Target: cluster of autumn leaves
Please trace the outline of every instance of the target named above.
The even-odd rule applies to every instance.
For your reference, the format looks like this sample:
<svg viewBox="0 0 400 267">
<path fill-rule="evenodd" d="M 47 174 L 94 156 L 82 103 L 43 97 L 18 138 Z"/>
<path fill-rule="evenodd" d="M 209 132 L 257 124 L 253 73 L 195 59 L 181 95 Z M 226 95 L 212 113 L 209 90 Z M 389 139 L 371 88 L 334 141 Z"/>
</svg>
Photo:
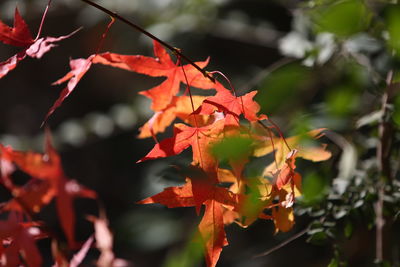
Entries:
<svg viewBox="0 0 400 267">
<path fill-rule="evenodd" d="M 293 204 L 296 197 L 301 195 L 301 175 L 296 172 L 296 158 L 316 161 L 327 160 L 330 156 L 324 145 L 315 144 L 307 147 L 300 147 L 301 137 L 284 138 L 278 127 L 265 114 L 258 114 L 261 106 L 253 99 L 257 90 L 238 97 L 232 87 L 228 89 L 222 84 L 204 75 L 191 64 L 183 65 L 179 56 L 175 62 L 161 44 L 154 40 L 154 57 L 138 55 L 124 55 L 113 53 L 97 53 L 85 58 L 70 60 L 70 72 L 53 84 L 68 83 L 48 113 L 46 119 L 62 104 L 93 64 L 102 64 L 154 77 L 165 77 L 164 81 L 155 87 L 139 93 L 152 100 L 151 108 L 155 113 L 140 129 L 139 138 L 153 137 L 156 143 L 153 149 L 138 162 L 177 155 L 190 148 L 192 152 L 192 163 L 184 169 L 185 182 L 182 186 L 170 187 L 160 193 L 138 202 L 142 204 L 160 203 L 170 208 L 181 207 L 194 207 L 198 215 L 203 214 L 198 228 L 203 240 L 207 266 L 215 266 L 222 250 L 228 243 L 224 226 L 234 223 L 246 228 L 259 218 L 274 221 L 276 232 L 290 230 L 294 223 Z M 47 133 L 45 154 L 15 151 L 9 147 L 0 146 L 1 172 L 1 182 L 12 195 L 11 200 L 3 204 L 2 213 L 9 212 L 8 220 L 0 221 L 0 237 L 3 243 L 0 252 L 8 262 L 16 262 L 21 259 L 30 266 L 40 266 L 41 259 L 34 240 L 50 234 L 34 219 L 34 215 L 55 198 L 59 219 L 70 248 L 76 248 L 77 244 L 74 237 L 74 219 L 73 200 L 76 196 L 96 199 L 96 193 L 67 178 L 63 172 L 59 156 L 51 145 L 50 134 Z M 0 64 L 0 79 L 16 67 L 17 63 L 27 56 L 39 58 L 53 47 L 56 42 L 71 36 L 37 38 L 33 39 L 27 26 L 16 9 L 14 27 L 9 27 L 0 21 L 0 40 L 5 44 L 22 47 L 22 51 Z M 24 186 L 16 186 L 10 178 L 16 167 L 32 177 Z M 246 171 L 249 161 L 257 157 L 265 159 L 265 167 L 256 174 Z M 157 134 L 165 131 L 173 123 L 173 137 L 158 141 Z M 101 251 L 111 253 L 111 244 L 101 250 L 101 235 L 96 235 L 96 245 Z M 322 128 L 306 134 L 312 139 L 321 136 Z M 207 91 L 200 95 L 192 94 L 192 87 Z M 194 63 L 202 69 L 208 65 L 207 60 Z M 63 257 L 54 257 L 59 266 L 66 261 Z M 42 229 L 37 236 L 30 229 Z M 91 218 L 96 223 L 105 223 L 99 219 Z M 265 155 L 272 155 L 273 161 L 266 159 Z M 207 75 L 218 75 L 217 71 Z M 109 257 L 109 263 L 116 259 Z M 98 265 L 105 263 L 99 259 Z"/>
</svg>

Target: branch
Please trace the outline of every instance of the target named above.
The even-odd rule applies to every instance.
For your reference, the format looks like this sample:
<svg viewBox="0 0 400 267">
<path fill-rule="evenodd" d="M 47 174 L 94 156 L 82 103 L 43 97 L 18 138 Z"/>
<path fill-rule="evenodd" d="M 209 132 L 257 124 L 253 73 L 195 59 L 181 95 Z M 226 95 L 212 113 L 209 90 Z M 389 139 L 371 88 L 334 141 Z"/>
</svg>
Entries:
<svg viewBox="0 0 400 267">
<path fill-rule="evenodd" d="M 377 147 L 377 154 L 379 177 L 377 188 L 378 198 L 374 206 L 376 216 L 375 220 L 376 226 L 376 258 L 378 262 L 383 262 L 387 255 L 384 255 L 387 250 L 388 245 L 384 245 L 386 239 L 389 239 L 388 232 L 388 224 L 390 224 L 390 218 L 385 218 L 383 213 L 384 205 L 385 186 L 391 183 L 393 178 L 391 172 L 391 164 L 390 159 L 392 146 L 393 128 L 391 120 L 391 113 L 390 106 L 393 100 L 395 92 L 398 88 L 398 84 L 393 82 L 393 78 L 394 74 L 392 70 L 387 74 L 386 85 L 387 83 L 386 89 L 382 96 L 382 105 L 381 109 L 383 116 L 378 126 L 379 138 L 379 143 Z"/>
<path fill-rule="evenodd" d="M 253 258 L 257 258 L 259 257 L 266 256 L 281 248 L 285 246 L 291 242 L 299 238 L 308 232 L 310 228 L 310 225 L 304 229 L 286 240 L 274 247 L 262 253 L 253 256 Z"/>
<path fill-rule="evenodd" d="M 107 9 L 89 0 L 80 0 L 100 10 L 114 18 L 123 22 L 131 27 L 147 36 L 152 39 L 158 42 L 164 46 L 180 58 L 184 59 L 186 61 L 200 72 L 214 83 L 215 83 L 215 79 L 210 75 L 210 73 L 200 67 L 193 61 L 182 53 L 180 49 L 177 48 L 170 45 L 164 41 L 160 39 L 136 24 L 119 15 L 118 14 Z"/>
</svg>

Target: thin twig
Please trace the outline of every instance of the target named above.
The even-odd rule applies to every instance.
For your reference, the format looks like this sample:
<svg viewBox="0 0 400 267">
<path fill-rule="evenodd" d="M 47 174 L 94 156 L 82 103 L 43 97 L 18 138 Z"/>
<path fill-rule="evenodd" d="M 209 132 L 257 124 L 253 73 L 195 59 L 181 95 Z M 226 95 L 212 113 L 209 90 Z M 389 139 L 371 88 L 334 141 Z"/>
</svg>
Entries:
<svg viewBox="0 0 400 267">
<path fill-rule="evenodd" d="M 252 257 L 255 258 L 266 256 L 285 246 L 291 242 L 299 238 L 308 232 L 310 228 L 310 226 L 309 226 L 304 229 L 276 246 L 262 253 L 256 255 Z"/>
<path fill-rule="evenodd" d="M 276 169 L 280 169 L 279 168 L 276 158 L 276 154 L 275 147 L 272 134 L 270 129 L 267 127 L 266 129 L 268 133 L 271 143 L 273 152 L 271 153 L 273 153 L 274 161 L 276 168 Z"/>
<path fill-rule="evenodd" d="M 252 79 L 246 83 L 243 87 L 244 88 L 248 88 L 250 89 L 254 87 L 259 84 L 262 80 L 273 72 L 285 66 L 294 62 L 298 61 L 298 59 L 294 58 L 292 58 L 284 57 L 270 65 L 266 68 L 262 70 Z"/>
<path fill-rule="evenodd" d="M 147 36 L 152 39 L 158 42 L 164 46 L 176 55 L 188 62 L 188 63 L 194 67 L 199 71 L 206 77 L 212 81 L 214 84 L 215 80 L 206 70 L 205 70 L 200 67 L 193 61 L 182 53 L 179 49 L 170 45 L 139 26 L 114 12 L 107 9 L 89 0 L 80 0 L 100 10 L 114 18 L 119 20 L 123 22 L 131 27 Z"/>
<path fill-rule="evenodd" d="M 388 107 L 393 99 L 392 85 L 393 79 L 393 71 L 389 71 L 386 81 L 387 86 L 382 98 L 382 105 L 381 110 L 383 115 L 378 126 L 379 136 L 379 142 L 376 153 L 378 162 L 379 178 L 377 189 L 378 198 L 374 206 L 376 217 L 375 221 L 376 225 L 376 260 L 379 262 L 383 262 L 388 255 L 383 255 L 387 250 L 387 245 L 384 246 L 384 242 L 388 239 L 387 232 L 387 227 L 390 220 L 389 218 L 385 218 L 383 213 L 384 205 L 385 185 L 390 184 L 392 181 L 390 156 L 391 155 L 393 128 L 390 118 L 390 111 Z"/>
<path fill-rule="evenodd" d="M 44 22 L 48 12 L 49 8 L 51 4 L 52 0 L 49 0 L 47 4 L 41 20 L 37 35 L 35 39 L 35 41 L 38 40 L 41 34 L 43 28 Z"/>
<path fill-rule="evenodd" d="M 286 146 L 290 151 L 292 150 L 288 143 L 287 143 L 286 139 L 280 129 L 277 124 L 275 124 L 272 120 L 268 118 L 268 122 L 272 124 L 272 128 L 273 127 L 277 130 L 279 135 L 283 140 Z M 270 130 L 262 121 L 258 120 L 258 123 L 266 130 Z"/>
<path fill-rule="evenodd" d="M 99 53 L 102 48 L 106 37 L 111 27 L 115 21 L 115 18 L 113 17 L 111 17 L 111 20 L 107 26 L 105 31 L 104 31 L 102 35 L 99 43 L 96 50 L 96 55 L 99 54 Z"/>
<path fill-rule="evenodd" d="M 224 78 L 229 84 L 230 88 L 233 93 L 234 96 L 237 97 L 236 91 L 232 83 L 228 77 L 223 73 L 220 71 L 212 71 L 208 73 L 213 74 L 218 74 Z"/>
</svg>

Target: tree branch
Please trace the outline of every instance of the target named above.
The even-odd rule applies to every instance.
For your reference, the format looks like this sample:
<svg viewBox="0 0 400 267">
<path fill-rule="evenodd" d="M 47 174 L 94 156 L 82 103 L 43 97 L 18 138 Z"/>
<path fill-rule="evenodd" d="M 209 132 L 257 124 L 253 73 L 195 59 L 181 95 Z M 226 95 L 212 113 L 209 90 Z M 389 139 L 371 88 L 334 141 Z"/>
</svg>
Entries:
<svg viewBox="0 0 400 267">
<path fill-rule="evenodd" d="M 385 219 L 383 214 L 384 202 L 385 186 L 391 183 L 392 179 L 390 159 L 393 130 L 393 126 L 391 120 L 391 115 L 390 106 L 393 99 L 394 91 L 398 86 L 398 84 L 393 84 L 393 71 L 389 71 L 386 81 L 387 86 L 382 96 L 382 105 L 381 110 L 383 115 L 378 126 L 379 138 L 379 143 L 377 147 L 377 154 L 379 178 L 377 189 L 378 198 L 374 206 L 375 213 L 376 217 L 375 221 L 376 225 L 376 260 L 379 262 L 383 262 L 385 258 L 384 252 L 387 245 L 384 244 L 388 238 L 387 231 L 388 226 L 390 223 L 388 218 Z"/>
<path fill-rule="evenodd" d="M 215 83 L 215 79 L 210 75 L 210 73 L 200 67 L 193 61 L 181 52 L 181 50 L 177 48 L 172 46 L 164 41 L 160 39 L 136 24 L 130 21 L 114 12 L 107 9 L 89 0 L 80 0 L 98 9 L 116 19 L 121 21 L 152 39 L 158 42 L 164 46 L 180 58 L 184 59 L 186 61 L 200 72 L 214 83 Z"/>
</svg>

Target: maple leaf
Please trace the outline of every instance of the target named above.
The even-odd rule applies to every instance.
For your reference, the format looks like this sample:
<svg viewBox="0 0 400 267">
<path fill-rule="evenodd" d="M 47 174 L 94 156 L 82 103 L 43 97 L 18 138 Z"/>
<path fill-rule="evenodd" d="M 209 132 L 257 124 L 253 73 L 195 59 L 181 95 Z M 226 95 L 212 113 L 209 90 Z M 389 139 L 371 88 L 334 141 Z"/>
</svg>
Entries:
<svg viewBox="0 0 400 267">
<path fill-rule="evenodd" d="M 174 96 L 170 104 L 162 110 L 157 112 L 139 129 L 140 131 L 138 138 L 144 138 L 154 136 L 159 133 L 164 132 L 167 127 L 177 118 L 178 118 L 189 124 L 193 126 L 203 126 L 207 124 L 210 120 L 210 116 L 201 116 L 192 114 L 193 110 L 191 103 L 193 102 L 194 109 L 198 108 L 206 97 L 194 95 L 191 100 L 189 96 Z"/>
<path fill-rule="evenodd" d="M 140 204 L 146 204 L 159 203 L 171 208 L 197 206 L 196 199 L 202 199 L 200 203 L 206 206 L 205 211 L 199 226 L 199 230 L 203 238 L 206 254 L 205 252 L 206 261 L 208 266 L 215 266 L 223 247 L 228 244 L 226 238 L 224 228 L 223 208 L 222 205 L 230 206 L 234 206 L 236 200 L 234 195 L 225 188 L 214 186 L 210 184 L 210 180 L 202 181 L 204 182 L 193 186 L 193 183 L 197 179 L 192 177 L 191 179 L 187 179 L 185 185 L 177 187 L 171 187 L 167 188 L 162 192 L 138 202 Z M 204 187 L 195 189 L 196 185 L 198 187 Z"/>
<path fill-rule="evenodd" d="M 0 63 L 0 79 L 6 75 L 17 66 L 17 64 L 27 56 L 39 59 L 46 53 L 56 46 L 56 43 L 70 37 L 78 31 L 79 29 L 65 36 L 55 37 L 47 37 L 39 38 L 34 40 L 25 21 L 22 18 L 19 13 L 17 7 L 15 11 L 14 22 L 14 27 L 10 27 L 0 21 L 0 41 L 6 44 L 19 47 L 23 47 L 24 49 L 8 59 Z"/>
<path fill-rule="evenodd" d="M 39 212 L 43 206 L 48 204 L 53 198 L 57 193 L 54 187 L 51 186 L 50 182 L 45 180 L 35 179 L 30 179 L 23 187 L 19 187 L 12 185 L 10 188 L 11 193 L 12 191 L 13 199 L 4 204 L 4 210 L 25 212 L 26 210 L 35 212 Z"/>
<path fill-rule="evenodd" d="M 223 129 L 224 121 L 222 120 L 218 120 L 209 125 L 201 127 L 191 127 L 184 124 L 174 124 L 174 135 L 172 138 L 168 138 L 156 144 L 152 150 L 144 157 L 137 162 L 142 162 L 147 160 L 177 155 L 190 146 L 192 147 L 193 157 L 193 165 L 198 165 L 206 172 L 215 172 L 216 168 L 217 160 L 211 156 L 208 150 L 211 143 L 216 142 Z"/>
<path fill-rule="evenodd" d="M 70 37 L 79 31 L 80 31 L 80 28 L 76 30 L 67 35 L 63 36 L 55 37 L 49 37 L 51 36 L 43 37 L 38 39 L 25 50 L 26 55 L 32 58 L 40 59 L 43 55 L 50 51 L 52 48 L 57 47 L 57 43 Z"/>
<path fill-rule="evenodd" d="M 202 105 L 193 113 L 198 114 L 211 114 L 217 110 L 222 112 L 226 115 L 225 124 L 230 125 L 239 126 L 239 117 L 242 113 L 247 120 L 252 121 L 256 121 L 260 118 L 256 115 L 259 112 L 260 108 L 259 104 L 253 100 L 254 97 L 257 93 L 257 91 L 253 91 L 243 96 L 236 97 L 228 90 L 224 88 L 218 90 L 216 95 L 208 98 L 204 100 Z"/>
<path fill-rule="evenodd" d="M 64 76 L 58 80 L 53 83 L 53 85 L 58 85 L 68 81 L 67 86 L 61 91 L 60 95 L 56 101 L 50 109 L 46 115 L 44 120 L 42 124 L 47 121 L 47 120 L 51 115 L 63 102 L 72 92 L 75 88 L 79 82 L 90 68 L 92 64 L 92 61 L 95 56 L 96 55 L 92 55 L 85 59 L 81 58 L 72 60 L 70 60 L 70 66 L 71 70 Z"/>
<path fill-rule="evenodd" d="M 128 261 L 115 257 L 113 250 L 113 236 L 109 228 L 108 223 L 103 210 L 100 210 L 100 217 L 98 218 L 94 216 L 87 216 L 88 220 L 94 224 L 96 245 L 97 249 L 100 251 L 100 255 L 97 261 L 96 266 L 102 267 L 106 267 L 131 266 L 131 265 Z"/>
<path fill-rule="evenodd" d="M 0 62 L 0 79 L 7 75 L 11 70 L 15 69 L 18 63 L 26 57 L 26 55 L 25 51 L 22 51 L 20 52 L 6 60 L 7 61 Z"/>
<path fill-rule="evenodd" d="M 68 241 L 71 247 L 75 247 L 75 240 L 74 236 L 75 226 L 75 214 L 73 208 L 73 197 L 97 198 L 96 193 L 79 185 L 76 181 L 68 179 L 64 173 L 61 164 L 61 159 L 51 143 L 50 131 L 46 131 L 46 153 L 42 154 L 33 152 L 27 152 L 15 151 L 8 147 L 4 147 L 0 145 L 0 150 L 3 157 L 17 165 L 22 171 L 33 177 L 32 179 L 39 179 L 43 180 L 38 186 L 34 186 L 37 182 L 31 180 L 21 191 L 13 191 L 20 193 L 15 196 L 19 199 L 15 202 L 11 201 L 7 206 L 9 210 L 17 205 L 23 203 L 21 208 L 23 210 L 32 208 L 32 212 L 38 212 L 43 204 L 47 204 L 54 197 L 56 197 L 56 202 L 57 210 L 61 225 L 66 235 Z"/>
<path fill-rule="evenodd" d="M 271 206 L 272 201 L 275 197 L 273 190 L 273 185 L 266 179 L 262 177 L 258 177 L 250 179 L 243 177 L 239 179 L 234 175 L 232 171 L 225 169 L 218 169 L 218 180 L 222 183 L 230 183 L 229 191 L 237 195 L 237 204 L 231 209 L 230 207 L 224 206 L 224 220 L 225 224 L 230 224 L 234 222 L 241 227 L 246 228 L 259 218 L 263 216 L 263 211 Z"/>
<path fill-rule="evenodd" d="M 191 86 L 193 86 L 204 89 L 220 88 L 220 84 L 215 84 L 205 77 L 196 69 L 191 65 L 180 66 L 174 63 L 164 48 L 158 42 L 154 41 L 154 51 L 156 58 L 153 58 L 140 55 L 123 55 L 109 52 L 92 55 L 85 59 L 82 58 L 78 59 L 70 60 L 71 71 L 62 78 L 53 83 L 54 86 L 68 81 L 67 85 L 61 92 L 59 97 L 47 113 L 44 122 L 48 119 L 51 114 L 55 111 L 72 92 L 82 78 L 90 68 L 92 64 L 103 64 L 155 77 L 167 76 L 167 79 L 159 85 L 147 91 L 140 92 L 153 100 L 152 109 L 156 111 L 160 111 L 166 108 L 171 102 L 174 96 L 178 93 L 180 83 L 186 81 L 184 71 Z M 20 58 L 15 56 L 7 61 L 7 67 L 2 68 L 0 62 L 0 74 L 8 68 L 14 68 L 16 64 L 20 60 L 21 54 Z M 208 60 L 201 62 L 195 62 L 202 68 L 208 64 Z M 166 126 L 162 125 L 160 129 L 164 130 Z M 144 136 L 150 136 L 147 132 Z"/>
<path fill-rule="evenodd" d="M 205 203 L 206 208 L 205 209 L 204 215 L 199 225 L 199 230 L 202 236 L 205 246 L 206 254 L 205 252 L 206 262 L 208 267 L 215 267 L 224 246 L 228 245 L 228 243 L 224 229 L 223 209 L 222 204 L 212 199 Z"/>
<path fill-rule="evenodd" d="M 295 158 L 301 158 L 313 161 L 323 161 L 329 159 L 332 153 L 326 150 L 326 144 L 314 144 L 311 146 L 305 146 L 301 143 L 304 137 L 305 136 L 295 136 L 287 138 L 284 140 L 280 137 L 261 137 L 257 135 L 258 142 L 254 150 L 254 156 L 259 157 L 263 156 L 274 151 L 274 156 L 275 160 L 265 168 L 263 172 L 265 176 L 273 176 L 277 187 L 280 189 L 290 181 L 296 185 L 292 191 L 298 196 L 299 190 L 295 191 L 296 188 L 300 188 L 298 180 L 300 181 L 301 177 L 298 173 L 294 172 L 295 166 Z M 310 131 L 304 135 L 307 137 L 313 139 L 317 139 L 322 136 L 321 132 L 326 129 L 321 128 Z M 253 124 L 253 128 L 257 131 L 258 124 Z M 262 131 L 266 131 L 263 128 Z"/>
<path fill-rule="evenodd" d="M 5 24 L 0 20 L 0 41 L 6 44 L 14 46 L 25 47 L 30 45 L 35 42 L 26 23 L 22 18 L 19 13 L 18 8 L 16 8 L 14 18 L 14 27 L 10 27 Z"/>
<path fill-rule="evenodd" d="M 153 41 L 155 58 L 138 55 L 124 55 L 112 53 L 104 53 L 98 55 L 94 58 L 93 63 L 98 63 L 132 71 L 154 77 L 167 77 L 162 83 L 155 87 L 145 91 L 139 92 L 153 101 L 151 108 L 155 111 L 160 111 L 167 107 L 171 102 L 173 98 L 179 91 L 179 87 L 181 83 L 186 83 L 186 78 L 190 85 L 202 89 L 211 89 L 215 88 L 215 84 L 206 77 L 190 64 L 180 66 L 179 61 L 175 63 L 167 52 L 159 42 Z M 208 63 L 208 58 L 207 60 L 195 63 L 201 68 L 204 68 Z"/>
<path fill-rule="evenodd" d="M 249 134 L 241 134 L 238 128 L 234 127 L 236 128 L 230 130 L 228 133 L 226 131 L 224 138 L 222 138 L 216 143 L 212 145 L 210 153 L 215 157 L 221 162 L 227 161 L 232 168 L 235 175 L 240 178 L 245 165 L 248 161 L 253 149 L 253 140 Z"/>
<path fill-rule="evenodd" d="M 293 149 L 297 149 L 297 157 L 300 157 L 304 159 L 314 161 L 314 162 L 328 160 L 331 156 L 331 152 L 327 150 L 325 144 L 318 145 L 314 143 L 309 146 L 304 146 L 302 143 L 304 136 L 313 139 L 317 139 L 323 136 L 324 127 L 307 132 L 305 135 L 293 136 L 286 139 L 286 144 L 283 139 L 279 137 L 275 137 L 271 138 L 267 137 L 262 138 L 255 148 L 254 152 L 254 156 L 259 157 L 263 156 L 274 151 L 275 148 L 275 158 L 278 164 L 279 165 L 283 165 L 286 159 L 286 155 L 290 152 L 289 146 Z M 253 128 L 257 129 L 259 127 L 258 124 L 252 124 Z M 263 128 L 262 131 L 266 131 Z"/>
<path fill-rule="evenodd" d="M 202 169 L 197 166 L 192 165 L 186 170 L 182 171 L 182 173 L 186 173 L 186 182 L 183 186 L 175 187 L 169 187 L 160 193 L 139 202 L 141 204 L 160 203 L 170 208 L 195 206 L 198 215 L 202 204 L 209 199 L 213 199 L 230 206 L 235 206 L 236 200 L 234 195 L 225 188 L 217 186 L 218 182 L 215 175 L 209 173 L 205 173 Z"/>
<path fill-rule="evenodd" d="M 0 262 L 2 266 L 18 266 L 21 264 L 20 259 L 20 255 L 23 257 L 28 266 L 41 266 L 42 262 L 42 258 L 38 249 L 35 243 L 35 236 L 34 234 L 38 228 L 35 227 L 36 230 L 31 230 L 35 223 L 22 223 L 18 218 L 16 213 L 13 212 L 9 214 L 7 221 L 0 221 L 0 239 L 3 243 L 7 239 L 11 239 L 11 243 L 4 249 L 0 253 L 1 257 Z"/>
<path fill-rule="evenodd" d="M 287 232 L 292 229 L 293 226 L 295 222 L 294 219 L 294 215 L 293 208 L 289 207 L 290 208 L 280 207 L 276 207 L 272 209 L 272 215 L 275 226 L 275 233 L 280 232 L 278 231 Z"/>
<path fill-rule="evenodd" d="M 64 258 L 60 257 L 58 262 L 57 260 L 55 264 L 54 263 L 54 267 L 59 267 L 63 266 L 76 267 L 80 266 L 87 253 L 91 247 L 94 240 L 94 236 L 90 236 L 85 242 L 81 248 L 72 258 L 69 264 L 68 263 Z"/>
<path fill-rule="evenodd" d="M 192 186 L 190 180 L 182 186 L 178 186 L 165 188 L 162 192 L 145 199 L 136 203 L 141 204 L 151 204 L 158 203 L 167 206 L 168 208 L 187 207 L 191 207 L 195 206 L 195 204 L 192 190 Z"/>
<path fill-rule="evenodd" d="M 294 169 L 296 168 L 295 163 L 295 159 L 297 152 L 297 150 L 291 150 L 293 151 L 289 152 L 286 158 L 285 163 L 280 169 L 276 170 L 276 171 L 273 176 L 274 176 L 275 180 L 274 182 L 279 190 L 283 188 L 283 186 L 287 184 L 293 180 L 295 174 Z"/>
<path fill-rule="evenodd" d="M 292 206 L 293 204 L 293 199 L 294 195 L 291 188 L 285 188 L 276 193 L 279 198 L 279 204 L 272 208 L 272 218 L 270 218 L 274 221 L 275 229 L 275 233 L 282 232 L 286 232 L 292 229 L 293 225 L 295 224 L 294 213 Z"/>
</svg>

